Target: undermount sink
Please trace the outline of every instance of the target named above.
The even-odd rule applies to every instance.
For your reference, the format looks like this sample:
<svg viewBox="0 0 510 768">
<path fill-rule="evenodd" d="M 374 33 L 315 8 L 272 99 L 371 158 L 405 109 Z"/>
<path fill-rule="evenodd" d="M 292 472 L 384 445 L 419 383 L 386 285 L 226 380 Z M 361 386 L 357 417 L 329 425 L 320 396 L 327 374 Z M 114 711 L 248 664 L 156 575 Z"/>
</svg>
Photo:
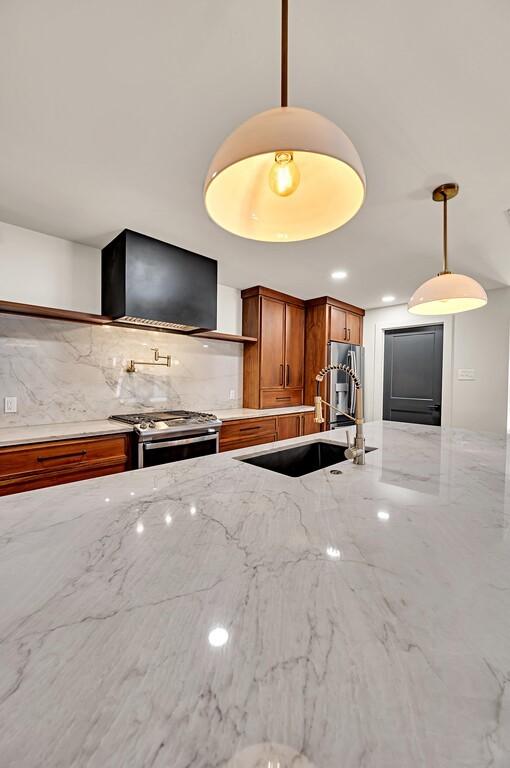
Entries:
<svg viewBox="0 0 510 768">
<path fill-rule="evenodd" d="M 344 453 L 348 445 L 323 441 L 315 441 L 285 449 L 259 454 L 253 457 L 239 459 L 243 462 L 292 477 L 299 477 L 333 465 L 346 461 Z M 366 453 L 377 449 L 367 447 Z"/>
</svg>

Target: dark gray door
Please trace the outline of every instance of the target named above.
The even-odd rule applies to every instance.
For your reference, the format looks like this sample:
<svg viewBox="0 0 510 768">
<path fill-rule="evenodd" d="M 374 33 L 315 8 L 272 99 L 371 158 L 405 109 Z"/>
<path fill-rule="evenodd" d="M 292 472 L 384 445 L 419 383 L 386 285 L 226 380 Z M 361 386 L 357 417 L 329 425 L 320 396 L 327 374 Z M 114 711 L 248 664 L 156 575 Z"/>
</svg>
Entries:
<svg viewBox="0 0 510 768">
<path fill-rule="evenodd" d="M 417 327 L 385 331 L 383 416 L 384 420 L 407 422 L 420 424 L 441 425 L 443 325 L 428 325 Z"/>
</svg>

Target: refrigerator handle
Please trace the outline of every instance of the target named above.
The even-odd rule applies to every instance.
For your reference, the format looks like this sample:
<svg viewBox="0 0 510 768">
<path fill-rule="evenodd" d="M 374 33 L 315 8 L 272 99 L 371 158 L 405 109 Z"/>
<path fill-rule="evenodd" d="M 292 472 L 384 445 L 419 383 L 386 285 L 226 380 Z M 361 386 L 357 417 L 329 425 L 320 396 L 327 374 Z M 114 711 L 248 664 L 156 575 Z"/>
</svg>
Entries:
<svg viewBox="0 0 510 768">
<path fill-rule="evenodd" d="M 348 377 L 348 383 L 349 387 L 348 392 L 347 413 L 352 414 L 354 410 L 353 393 L 353 381 L 351 377 Z M 352 350 L 349 349 L 346 356 L 348 366 L 353 368 Z"/>
</svg>

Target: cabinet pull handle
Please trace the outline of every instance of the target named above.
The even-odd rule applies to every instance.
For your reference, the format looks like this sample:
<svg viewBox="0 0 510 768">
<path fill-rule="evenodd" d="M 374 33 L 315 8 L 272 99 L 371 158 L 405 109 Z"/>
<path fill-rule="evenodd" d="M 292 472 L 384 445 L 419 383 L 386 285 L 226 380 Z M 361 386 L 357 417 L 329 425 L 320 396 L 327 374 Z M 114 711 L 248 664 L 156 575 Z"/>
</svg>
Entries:
<svg viewBox="0 0 510 768">
<path fill-rule="evenodd" d="M 38 456 L 37 459 L 38 462 L 42 462 L 46 461 L 62 459 L 67 458 L 71 458 L 81 456 L 85 456 L 87 453 L 86 449 L 81 451 L 70 453 L 53 455 L 49 456 Z"/>
<path fill-rule="evenodd" d="M 347 327 L 344 327 L 344 340 L 346 341 L 348 337 L 347 334 Z"/>
<path fill-rule="evenodd" d="M 352 329 L 348 328 L 348 339 L 350 342 L 351 334 L 351 330 Z"/>
<path fill-rule="evenodd" d="M 286 366 L 286 382 L 285 386 L 289 386 L 290 378 L 290 367 L 288 363 Z"/>
<path fill-rule="evenodd" d="M 280 386 L 284 386 L 284 365 L 282 364 L 280 364 Z"/>
<path fill-rule="evenodd" d="M 240 428 L 239 430 L 240 432 L 255 431 L 260 429 L 262 427 L 259 425 L 257 426 Z"/>
<path fill-rule="evenodd" d="M 285 397 L 276 397 L 275 399 L 279 401 L 285 400 L 286 401 L 291 399 L 291 397 L 289 396 Z"/>
</svg>

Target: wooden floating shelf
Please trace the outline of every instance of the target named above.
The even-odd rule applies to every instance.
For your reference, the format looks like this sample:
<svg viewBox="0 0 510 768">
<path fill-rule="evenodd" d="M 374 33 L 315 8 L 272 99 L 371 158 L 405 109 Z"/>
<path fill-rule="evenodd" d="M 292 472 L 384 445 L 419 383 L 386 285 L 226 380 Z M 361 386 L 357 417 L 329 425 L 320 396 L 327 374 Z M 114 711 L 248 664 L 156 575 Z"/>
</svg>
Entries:
<svg viewBox="0 0 510 768">
<path fill-rule="evenodd" d="M 50 319 L 89 324 L 106 325 L 114 324 L 111 317 L 95 314 L 55 308 L 0 300 L 0 313 L 15 314 Z M 193 334 L 184 334 L 189 336 L 238 343 L 252 343 L 258 340 L 253 337 L 224 333 L 216 331 L 204 331 Z M 166 329 L 146 327 L 138 327 L 133 325 L 129 327 L 150 331 L 171 332 Z M 127 328 L 127 323 L 122 325 Z"/>
<path fill-rule="evenodd" d="M 257 338 L 249 336 L 237 335 L 224 333 L 216 331 L 204 331 L 192 335 L 196 337 L 204 338 L 208 339 L 242 343 L 253 343 L 257 341 Z"/>
<path fill-rule="evenodd" d="M 94 314 L 62 309 L 5 301 L 0 301 L 0 312 L 4 313 L 24 315 L 50 319 L 54 319 L 92 324 L 99 324 L 104 325 L 113 322 L 111 317 Z"/>
</svg>

